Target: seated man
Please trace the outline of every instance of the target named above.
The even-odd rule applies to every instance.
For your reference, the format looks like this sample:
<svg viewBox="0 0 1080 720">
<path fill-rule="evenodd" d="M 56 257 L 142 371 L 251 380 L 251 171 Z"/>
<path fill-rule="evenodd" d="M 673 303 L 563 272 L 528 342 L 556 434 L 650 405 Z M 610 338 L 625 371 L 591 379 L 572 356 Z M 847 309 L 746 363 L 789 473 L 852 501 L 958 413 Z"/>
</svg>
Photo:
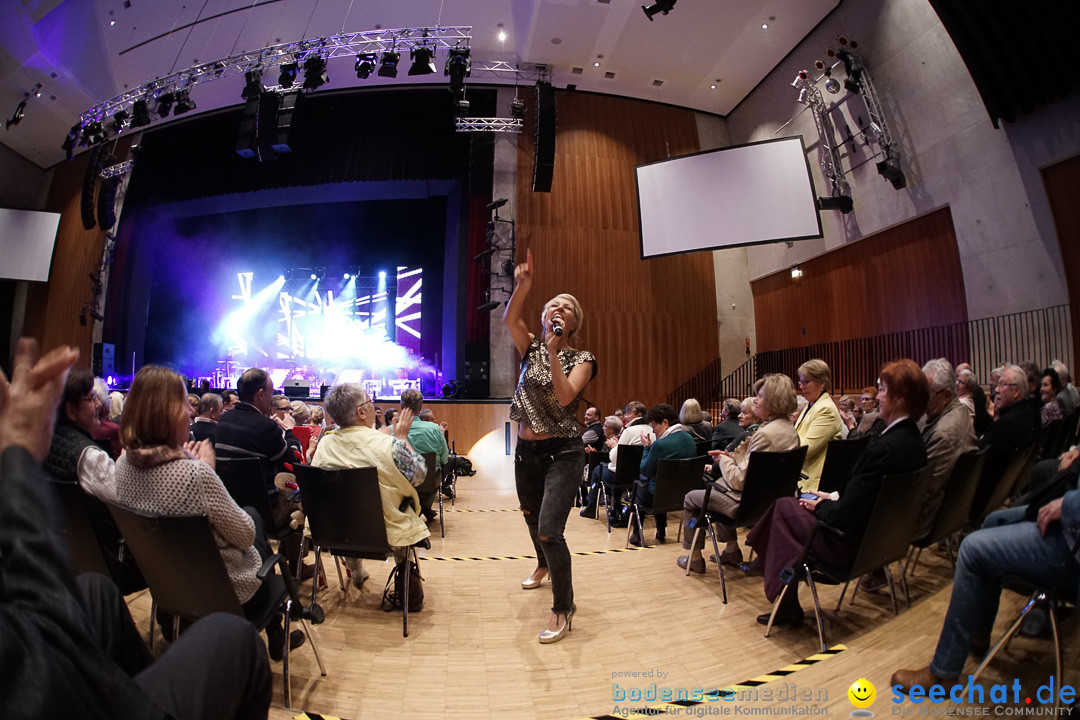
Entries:
<svg viewBox="0 0 1080 720">
<path fill-rule="evenodd" d="M 53 505 L 46 499 L 38 465 L 49 447 L 53 418 L 64 384 L 64 375 L 79 356 L 73 348 L 56 348 L 35 364 L 36 344 L 24 338 L 17 347 L 11 386 L 0 372 L 0 483 L 4 496 L 0 511 L 0 665 L 4 670 L 4 717 L 14 720 L 77 716 L 140 718 L 266 718 L 271 698 L 271 676 L 264 646 L 253 626 L 242 618 L 216 613 L 193 624 L 157 661 L 153 662 L 115 586 L 101 575 L 72 576 L 65 551 L 56 531 L 60 520 L 51 517 Z"/>
<path fill-rule="evenodd" d="M 208 440 L 214 445 L 217 425 L 223 411 L 223 403 L 221 397 L 214 393 L 206 393 L 201 396 L 197 410 L 198 414 L 191 425 L 190 431 L 195 441 Z"/>
<path fill-rule="evenodd" d="M 44 465 L 45 471 L 57 481 L 78 484 L 84 493 L 83 504 L 111 575 L 124 594 L 145 588 L 146 584 L 113 519 L 103 501 L 116 502 L 115 462 L 92 438 L 91 433 L 98 427 L 100 401 L 94 390 L 94 376 L 87 368 L 74 368 L 68 373 Z"/>
<path fill-rule="evenodd" d="M 645 449 L 639 470 L 642 478 L 647 484 L 638 488 L 636 500 L 639 506 L 650 507 L 653 502 L 656 484 L 656 474 L 660 459 L 688 459 L 696 456 L 696 444 L 694 438 L 679 423 L 678 414 L 670 404 L 662 403 L 649 408 L 646 418 L 653 432 L 653 436 L 643 436 L 642 443 Z M 666 538 L 667 513 L 658 513 L 654 515 L 656 526 L 656 538 L 660 543 Z M 642 539 L 637 530 L 628 538 L 631 545 L 642 546 Z"/>
<path fill-rule="evenodd" d="M 710 450 L 726 450 L 737 438 L 741 440 L 746 434 L 745 430 L 740 426 L 739 419 L 741 408 L 741 402 L 734 398 L 727 398 L 722 402 L 721 421 L 714 426 L 711 435 Z"/>
<path fill-rule="evenodd" d="M 115 460 L 121 455 L 122 448 L 119 436 L 119 424 L 110 420 L 110 403 L 108 386 L 106 382 L 100 378 L 94 378 L 94 389 L 99 402 L 98 413 L 99 424 L 96 429 L 91 431 L 92 438 Z"/>
<path fill-rule="evenodd" d="M 609 487 L 614 480 L 619 445 L 643 445 L 643 437 L 647 435 L 652 436 L 652 429 L 645 418 L 646 408 L 640 401 L 631 401 L 625 406 L 623 419 L 624 425 L 616 445 L 609 450 L 609 463 L 600 465 L 594 470 L 590 488 L 585 505 L 580 514 L 584 516 L 596 516 L 596 506 L 601 482 Z M 619 498 L 609 500 L 609 508 L 619 510 L 620 517 L 612 521 L 612 526 L 625 527 L 627 521 L 621 510 Z"/>
<path fill-rule="evenodd" d="M 1049 493 L 1031 505 L 1000 510 L 987 517 L 982 529 L 967 536 L 960 545 L 950 601 L 935 653 L 929 666 L 916 670 L 898 670 L 891 678 L 892 689 L 905 692 L 915 683 L 923 686 L 946 685 L 960 677 L 969 653 L 984 654 L 988 648 L 990 635 L 998 609 L 1002 580 L 1007 577 L 1019 577 L 1040 586 L 1065 592 L 1070 600 L 1076 598 L 1080 585 L 1080 560 L 1076 550 L 1080 524 L 1080 464 L 1074 457 L 1059 472 L 1054 484 L 1065 494 Z"/>
<path fill-rule="evenodd" d="M 434 423 L 415 417 L 408 432 L 408 440 L 416 452 L 421 454 L 430 452 L 435 454 L 435 470 L 440 472 L 449 459 L 449 449 L 442 429 Z M 401 392 L 400 401 L 403 409 L 408 408 L 415 416 L 422 414 L 423 395 L 420 390 L 411 388 Z M 436 492 L 430 492 L 420 496 L 420 509 L 425 519 L 429 522 L 438 515 L 432 508 Z"/>
<path fill-rule="evenodd" d="M 414 488 L 424 483 L 426 468 L 422 456 L 414 450 L 408 439 L 413 419 L 412 409 L 403 408 L 390 436 L 375 429 L 375 410 L 365 390 L 358 382 L 335 385 L 326 396 L 325 409 L 338 427 L 324 433 L 312 460 L 312 466 L 330 468 L 351 468 L 370 466 L 377 467 L 387 539 L 394 552 L 395 561 L 400 565 L 406 558 L 408 548 L 430 536 L 427 526 L 419 516 L 419 498 Z M 368 577 L 359 559 L 346 559 L 354 584 L 358 586 Z"/>
<path fill-rule="evenodd" d="M 605 437 L 600 412 L 595 406 L 590 406 L 585 410 L 584 423 L 586 428 L 582 435 L 582 442 L 586 446 L 586 452 L 602 452 L 605 448 Z"/>
</svg>

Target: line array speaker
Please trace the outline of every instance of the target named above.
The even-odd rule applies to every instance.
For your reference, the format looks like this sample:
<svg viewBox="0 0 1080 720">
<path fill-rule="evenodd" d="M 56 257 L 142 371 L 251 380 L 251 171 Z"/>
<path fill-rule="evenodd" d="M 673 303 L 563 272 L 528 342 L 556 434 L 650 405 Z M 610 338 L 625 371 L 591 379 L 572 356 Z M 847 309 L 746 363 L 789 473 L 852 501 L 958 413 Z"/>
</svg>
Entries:
<svg viewBox="0 0 1080 720">
<path fill-rule="evenodd" d="M 81 218 L 85 230 L 92 230 L 96 227 L 95 208 L 95 193 L 98 174 L 100 170 L 99 163 L 100 148 L 94 147 L 87 153 L 87 164 L 81 196 Z"/>
<path fill-rule="evenodd" d="M 116 194 L 122 178 L 116 177 L 112 177 L 102 182 L 97 197 L 97 212 L 98 226 L 103 230 L 109 230 L 114 226 L 116 221 L 115 208 L 115 202 Z"/>
<path fill-rule="evenodd" d="M 537 98 L 536 129 L 533 184 L 531 189 L 535 192 L 550 192 L 551 188 L 555 155 L 556 121 L 556 102 L 555 91 L 551 83 L 538 82 L 536 86 Z"/>
<path fill-rule="evenodd" d="M 111 343 L 94 343 L 93 347 L 92 370 L 95 376 L 104 378 L 104 377 L 115 374 L 115 346 Z"/>
</svg>

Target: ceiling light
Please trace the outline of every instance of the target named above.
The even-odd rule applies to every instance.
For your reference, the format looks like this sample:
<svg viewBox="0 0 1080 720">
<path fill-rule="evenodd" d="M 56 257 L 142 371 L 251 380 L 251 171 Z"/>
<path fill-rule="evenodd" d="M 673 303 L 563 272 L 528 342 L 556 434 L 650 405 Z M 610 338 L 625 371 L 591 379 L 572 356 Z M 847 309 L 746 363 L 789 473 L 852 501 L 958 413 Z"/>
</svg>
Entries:
<svg viewBox="0 0 1080 720">
<path fill-rule="evenodd" d="M 644 12 L 650 21 L 652 21 L 654 15 L 659 13 L 665 15 L 667 15 L 673 8 L 677 0 L 658 0 L 658 1 L 649 6 L 643 5 L 641 6 Z"/>
<path fill-rule="evenodd" d="M 245 86 L 241 94 L 241 98 L 246 101 L 257 100 L 265 89 L 261 80 L 263 74 L 261 69 L 258 68 L 245 72 Z"/>
<path fill-rule="evenodd" d="M 600 67 L 600 63 L 601 62 L 598 61 L 594 62 L 594 67 Z"/>
<path fill-rule="evenodd" d="M 150 124 L 151 120 L 147 100 L 141 99 L 134 102 L 132 109 L 132 118 L 129 127 L 134 128 L 142 127 Z"/>
<path fill-rule="evenodd" d="M 376 53 L 361 53 L 356 56 L 355 67 L 355 71 L 358 79 L 367 79 L 378 63 L 378 59 Z"/>
<path fill-rule="evenodd" d="M 393 50 L 383 53 L 381 64 L 377 74 L 378 76 L 396 78 L 398 70 L 397 69 L 401 54 Z"/>
<path fill-rule="evenodd" d="M 190 98 L 190 89 L 186 88 L 176 93 L 176 101 L 175 108 L 173 112 L 174 115 L 179 115 L 196 108 L 195 104 Z"/>
<path fill-rule="evenodd" d="M 444 68 L 444 75 L 450 77 L 450 91 L 455 94 L 460 94 L 464 89 L 465 79 L 471 75 L 471 69 L 470 48 L 457 46 L 450 48 Z"/>
<path fill-rule="evenodd" d="M 295 81 L 298 70 L 296 63 L 288 63 L 280 65 L 280 72 L 277 84 L 284 88 L 290 88 Z"/>
<path fill-rule="evenodd" d="M 435 74 L 436 70 L 433 60 L 434 54 L 434 50 L 429 47 L 421 47 L 413 48 L 409 54 L 412 60 L 412 65 L 408 71 L 408 76 Z"/>
<path fill-rule="evenodd" d="M 304 72 L 305 78 L 303 84 L 304 89 L 314 90 L 330 81 L 326 72 L 326 61 L 323 57 L 313 56 L 307 59 L 304 63 Z"/>
<path fill-rule="evenodd" d="M 159 117 L 165 118 L 171 112 L 175 97 L 174 93 L 169 92 L 162 95 L 157 98 L 157 106 L 156 111 Z"/>
<path fill-rule="evenodd" d="M 501 23 L 498 26 L 499 30 L 498 31 L 498 40 L 501 42 L 505 42 L 507 39 L 507 34 Z"/>
<path fill-rule="evenodd" d="M 790 272 L 792 279 L 797 279 L 802 277 L 803 273 L 800 268 L 796 267 L 792 267 Z"/>
<path fill-rule="evenodd" d="M 761 26 L 762 29 L 768 29 L 768 27 L 769 27 L 767 23 L 763 23 Z"/>
</svg>

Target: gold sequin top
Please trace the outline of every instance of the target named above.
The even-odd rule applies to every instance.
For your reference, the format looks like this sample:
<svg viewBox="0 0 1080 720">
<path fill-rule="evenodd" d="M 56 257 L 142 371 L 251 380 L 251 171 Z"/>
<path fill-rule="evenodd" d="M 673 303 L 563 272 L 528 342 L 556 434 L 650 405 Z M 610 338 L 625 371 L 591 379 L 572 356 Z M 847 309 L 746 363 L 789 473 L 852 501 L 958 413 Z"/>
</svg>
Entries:
<svg viewBox="0 0 1080 720">
<path fill-rule="evenodd" d="M 521 371 L 510 409 L 510 419 L 526 424 L 537 434 L 568 438 L 581 436 L 583 430 L 576 417 L 580 396 L 565 407 L 560 406 L 554 391 L 547 348 L 538 338 L 534 338 L 529 345 L 521 364 Z M 592 353 L 584 350 L 565 349 L 559 351 L 558 355 L 564 374 L 569 375 L 574 366 L 588 361 L 593 364 L 591 378 L 596 376 L 596 360 Z"/>
</svg>

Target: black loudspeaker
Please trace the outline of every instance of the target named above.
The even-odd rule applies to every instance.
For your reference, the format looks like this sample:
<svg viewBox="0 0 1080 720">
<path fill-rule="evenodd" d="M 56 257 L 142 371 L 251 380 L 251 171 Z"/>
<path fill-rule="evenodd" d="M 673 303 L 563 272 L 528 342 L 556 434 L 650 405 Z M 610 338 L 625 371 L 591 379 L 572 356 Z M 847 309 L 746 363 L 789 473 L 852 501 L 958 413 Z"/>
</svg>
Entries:
<svg viewBox="0 0 1080 720">
<path fill-rule="evenodd" d="M 257 132 L 257 127 L 260 105 L 260 98 L 255 98 L 245 103 L 242 113 L 236 148 L 236 152 L 241 158 L 252 159 L 258 157 Z"/>
<path fill-rule="evenodd" d="M 555 155 L 556 121 L 556 104 L 555 91 L 552 85 L 546 82 L 538 82 L 536 86 L 537 98 L 535 150 L 534 155 L 534 171 L 532 188 L 533 192 L 550 192 L 551 188 Z"/>
<path fill-rule="evenodd" d="M 85 230 L 92 230 L 96 227 L 95 208 L 95 198 L 94 198 L 98 175 L 100 171 L 99 164 L 100 148 L 94 147 L 87 153 L 87 164 L 81 196 L 81 218 Z"/>
<path fill-rule="evenodd" d="M 110 343 L 94 343 L 93 347 L 92 370 L 95 376 L 103 378 L 115 374 L 115 365 L 114 361 L 115 351 L 114 345 Z"/>
<path fill-rule="evenodd" d="M 97 210 L 98 226 L 103 230 L 109 230 L 114 226 L 116 221 L 115 208 L 115 201 L 116 195 L 121 179 L 118 177 L 112 177 L 103 181 L 99 190 L 97 198 Z"/>
<path fill-rule="evenodd" d="M 292 152 L 289 142 L 290 132 L 295 123 L 296 117 L 303 97 L 299 90 L 283 93 L 277 110 L 275 120 L 275 126 L 271 143 L 273 150 L 280 154 Z"/>
</svg>

